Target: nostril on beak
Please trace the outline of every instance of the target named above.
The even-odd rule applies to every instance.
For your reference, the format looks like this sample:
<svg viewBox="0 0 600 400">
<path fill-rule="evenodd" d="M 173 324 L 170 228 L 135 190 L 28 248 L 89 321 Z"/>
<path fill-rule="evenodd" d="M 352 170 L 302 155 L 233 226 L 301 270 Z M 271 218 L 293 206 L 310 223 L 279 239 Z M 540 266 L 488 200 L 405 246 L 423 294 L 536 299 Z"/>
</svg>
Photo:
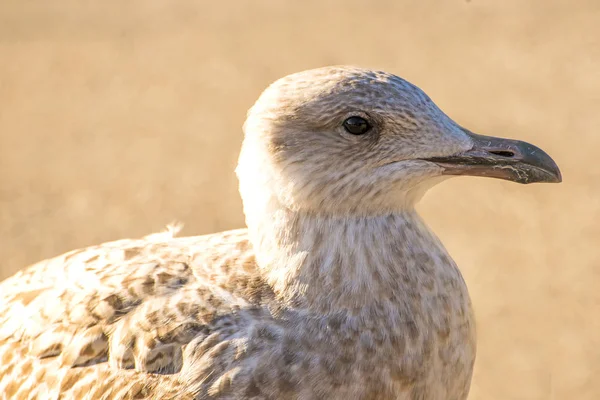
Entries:
<svg viewBox="0 0 600 400">
<path fill-rule="evenodd" d="M 490 153 L 501 157 L 509 158 L 513 158 L 515 155 L 516 154 L 512 151 L 508 150 L 495 150 L 491 151 L 487 151 Z"/>
</svg>

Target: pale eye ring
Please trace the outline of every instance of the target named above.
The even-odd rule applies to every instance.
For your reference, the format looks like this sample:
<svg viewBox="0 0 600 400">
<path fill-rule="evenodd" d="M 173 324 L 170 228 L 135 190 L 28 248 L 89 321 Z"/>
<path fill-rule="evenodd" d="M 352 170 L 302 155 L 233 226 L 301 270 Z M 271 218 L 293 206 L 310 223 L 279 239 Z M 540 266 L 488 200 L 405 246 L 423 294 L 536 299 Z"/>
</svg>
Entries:
<svg viewBox="0 0 600 400">
<path fill-rule="evenodd" d="M 343 122 L 344 129 L 349 133 L 353 135 L 362 135 L 368 132 L 371 128 L 371 126 L 367 120 L 359 116 L 352 116 L 348 118 Z"/>
</svg>

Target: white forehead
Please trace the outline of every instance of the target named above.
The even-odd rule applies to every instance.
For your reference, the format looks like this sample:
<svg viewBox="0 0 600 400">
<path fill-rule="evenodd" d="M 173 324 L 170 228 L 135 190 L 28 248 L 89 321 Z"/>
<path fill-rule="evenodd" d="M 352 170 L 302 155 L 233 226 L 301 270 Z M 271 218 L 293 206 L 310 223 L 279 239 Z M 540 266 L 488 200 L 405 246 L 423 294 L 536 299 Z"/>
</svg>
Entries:
<svg viewBox="0 0 600 400">
<path fill-rule="evenodd" d="M 348 66 L 333 66 L 304 71 L 289 75 L 274 82 L 267 90 L 277 92 L 300 92 L 326 95 L 327 94 L 336 94 L 351 91 L 357 91 L 366 94 L 387 95 L 404 93 L 409 96 L 423 99 L 428 98 L 418 87 L 395 75 L 382 71 L 376 71 Z"/>
<path fill-rule="evenodd" d="M 269 86 L 260 97 L 259 101 L 276 100 L 282 104 L 288 102 L 298 105 L 312 101 L 316 101 L 330 97 L 334 97 L 338 100 L 348 97 L 358 100 L 362 99 L 371 103 L 380 102 L 383 107 L 387 103 L 393 102 L 409 103 L 417 106 L 421 103 L 430 102 L 429 98 L 421 89 L 407 81 L 395 75 L 381 71 L 374 71 L 355 67 L 337 66 L 335 67 L 324 67 L 296 73 L 279 79 Z"/>
<path fill-rule="evenodd" d="M 276 81 L 267 88 L 250 111 L 249 115 L 258 114 L 264 117 L 269 115 L 273 117 L 292 116 L 296 115 L 300 109 L 313 109 L 313 111 L 331 113 L 343 108 L 365 109 L 386 111 L 399 110 L 412 110 L 416 114 L 440 112 L 425 93 L 416 86 L 401 78 L 387 72 L 370 70 L 346 66 L 335 66 L 309 70 L 289 75 Z"/>
</svg>

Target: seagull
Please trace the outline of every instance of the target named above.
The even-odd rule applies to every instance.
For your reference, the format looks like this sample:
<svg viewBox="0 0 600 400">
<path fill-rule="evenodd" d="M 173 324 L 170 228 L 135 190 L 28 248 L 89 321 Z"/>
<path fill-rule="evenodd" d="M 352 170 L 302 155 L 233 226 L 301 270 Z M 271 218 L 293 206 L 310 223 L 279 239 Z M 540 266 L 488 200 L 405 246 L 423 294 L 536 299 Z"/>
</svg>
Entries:
<svg viewBox="0 0 600 400">
<path fill-rule="evenodd" d="M 430 187 L 452 176 L 463 175 L 498 178 L 520 183 L 560 182 L 562 178 L 556 163 L 541 149 L 521 141 L 478 135 L 460 126 L 440 110 L 420 88 L 393 74 L 346 66 L 331 66 L 292 74 L 271 84 L 248 112 L 237 172 L 247 228 L 202 236 L 177 237 L 177 227 L 139 239 L 126 239 L 77 250 L 37 263 L 0 283 L 0 399 L 351 399 L 450 400 L 467 398 L 476 354 L 475 322 L 467 287 L 454 261 L 415 211 L 415 205 Z"/>
</svg>

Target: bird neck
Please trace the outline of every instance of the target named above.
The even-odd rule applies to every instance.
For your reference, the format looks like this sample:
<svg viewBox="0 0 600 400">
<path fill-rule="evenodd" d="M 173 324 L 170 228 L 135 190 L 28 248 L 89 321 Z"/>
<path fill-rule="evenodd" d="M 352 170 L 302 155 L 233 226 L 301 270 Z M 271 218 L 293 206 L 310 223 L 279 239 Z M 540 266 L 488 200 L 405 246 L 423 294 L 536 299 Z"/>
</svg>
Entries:
<svg viewBox="0 0 600 400">
<path fill-rule="evenodd" d="M 414 210 L 385 215 L 353 217 L 338 217 L 306 214 L 281 209 L 258 225 L 250 227 L 250 234 L 256 250 L 257 261 L 265 277 L 282 301 L 292 306 L 316 309 L 322 313 L 361 309 L 371 303 L 403 298 L 407 293 L 431 291 L 439 274 L 460 274 L 441 243 L 428 229 Z"/>
</svg>

